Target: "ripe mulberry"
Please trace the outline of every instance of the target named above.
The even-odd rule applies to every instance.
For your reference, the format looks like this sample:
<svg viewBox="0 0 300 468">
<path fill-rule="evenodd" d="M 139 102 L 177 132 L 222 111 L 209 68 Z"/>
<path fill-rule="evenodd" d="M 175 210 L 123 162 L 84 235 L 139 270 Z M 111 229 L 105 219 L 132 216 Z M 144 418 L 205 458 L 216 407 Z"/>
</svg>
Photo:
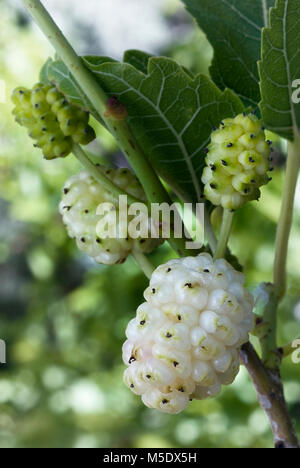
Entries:
<svg viewBox="0 0 300 468">
<path fill-rule="evenodd" d="M 220 127 L 213 132 L 211 138 L 211 144 L 207 149 L 206 166 L 203 172 L 202 181 L 205 185 L 204 192 L 207 199 L 215 205 L 220 205 L 227 209 L 236 209 L 242 206 L 246 202 L 260 198 L 260 192 L 259 187 L 268 183 L 269 179 L 267 172 L 270 168 L 270 146 L 271 142 L 265 140 L 265 133 L 261 123 L 255 115 L 240 114 L 233 119 L 226 119 L 221 123 Z"/>
<path fill-rule="evenodd" d="M 209 254 L 204 253 L 198 256 L 172 260 L 156 269 L 144 294 L 146 301 L 138 308 L 136 316 L 129 324 L 126 331 L 127 340 L 123 346 L 123 359 L 127 367 L 124 374 L 124 383 L 136 394 L 142 396 L 142 400 L 146 406 L 157 409 L 163 412 L 176 414 L 182 411 L 191 399 L 203 399 L 219 394 L 222 385 L 228 385 L 233 382 L 239 370 L 239 351 L 242 344 L 246 343 L 254 326 L 253 297 L 244 287 L 244 275 L 238 272 L 224 259 L 213 261 Z"/>
<path fill-rule="evenodd" d="M 123 263 L 131 251 L 137 250 L 144 253 L 149 253 L 162 243 L 162 239 L 142 238 L 132 239 L 127 232 L 127 226 L 126 220 L 121 220 L 117 227 L 116 238 L 100 238 L 97 234 L 97 225 L 101 218 L 105 223 L 109 223 L 111 216 L 115 217 L 118 223 L 118 206 L 112 201 L 110 193 L 86 171 L 82 171 L 81 173 L 70 178 L 65 185 L 63 192 L 63 196 L 59 208 L 70 237 L 75 238 L 79 249 L 95 259 L 97 263 L 108 264 L 116 264 Z M 144 192 L 136 177 L 127 168 L 117 169 L 107 169 L 99 167 L 113 183 L 131 195 L 143 201 L 146 200 Z M 96 213 L 98 205 L 105 202 L 111 203 L 111 212 L 106 213 L 103 217 Z M 119 234 L 125 232 L 125 237 Z M 130 222 L 130 215 L 128 219 Z"/>
<path fill-rule="evenodd" d="M 46 159 L 53 159 L 59 157 L 65 157 L 72 151 L 73 141 L 82 144 L 87 144 L 93 140 L 96 136 L 94 130 L 88 124 L 89 118 L 89 114 L 68 103 L 64 96 L 53 85 L 45 85 L 41 83 L 37 83 L 31 90 L 24 88 L 19 88 L 15 89 L 12 96 L 12 100 L 15 105 L 13 112 L 18 123 L 28 128 L 28 132 L 30 137 L 36 140 L 35 147 L 41 148 Z"/>
</svg>

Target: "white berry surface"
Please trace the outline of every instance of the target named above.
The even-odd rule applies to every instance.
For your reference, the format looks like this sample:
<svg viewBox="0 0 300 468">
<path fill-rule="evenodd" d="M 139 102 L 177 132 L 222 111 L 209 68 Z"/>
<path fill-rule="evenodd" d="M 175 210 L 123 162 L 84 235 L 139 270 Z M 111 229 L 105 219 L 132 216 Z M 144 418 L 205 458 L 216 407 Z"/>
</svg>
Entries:
<svg viewBox="0 0 300 468">
<path fill-rule="evenodd" d="M 239 351 L 241 346 L 248 341 L 250 333 L 254 327 L 253 298 L 249 291 L 244 287 L 244 275 L 236 271 L 224 258 L 214 261 L 210 255 L 205 253 L 194 257 L 172 260 L 156 269 L 144 294 L 146 300 L 137 310 L 136 317 L 129 322 L 126 332 L 127 340 L 123 346 L 123 362 L 128 366 L 124 373 L 124 382 L 135 394 L 140 395 L 145 405 L 163 412 L 176 414 L 185 409 L 191 399 L 202 399 L 215 396 L 221 391 L 221 386 L 232 384 L 239 370 Z"/>
<path fill-rule="evenodd" d="M 94 259 L 98 263 L 111 265 L 123 263 L 132 251 L 137 250 L 145 253 L 149 253 L 162 243 L 161 239 L 142 238 L 132 239 L 129 235 L 124 238 L 120 237 L 118 232 L 126 232 L 126 227 L 122 227 L 119 223 L 115 238 L 100 238 L 97 234 L 97 225 L 102 216 L 96 213 L 98 205 L 105 202 L 111 203 L 111 213 L 104 214 L 104 218 L 109 222 L 109 217 L 113 215 L 118 215 L 118 205 L 113 201 L 109 192 L 85 170 L 76 175 L 71 177 L 64 186 L 62 199 L 59 206 L 59 210 L 62 216 L 70 237 L 75 239 L 79 249 Z M 136 177 L 132 174 L 130 170 L 125 168 L 115 169 L 109 169 L 101 168 L 107 177 L 116 185 L 131 195 L 140 200 L 145 201 L 145 195 L 143 190 Z"/>
</svg>

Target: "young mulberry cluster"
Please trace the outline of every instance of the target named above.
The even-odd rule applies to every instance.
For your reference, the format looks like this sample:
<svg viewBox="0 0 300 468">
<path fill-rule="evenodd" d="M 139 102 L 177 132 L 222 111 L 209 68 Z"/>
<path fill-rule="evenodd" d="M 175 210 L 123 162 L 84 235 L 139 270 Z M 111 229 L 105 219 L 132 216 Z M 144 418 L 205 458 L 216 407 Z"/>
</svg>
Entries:
<svg viewBox="0 0 300 468">
<path fill-rule="evenodd" d="M 17 122 L 28 129 L 29 136 L 37 142 L 33 145 L 42 149 L 45 159 L 52 159 L 60 157 L 66 157 L 72 150 L 73 141 L 84 145 L 90 143 L 96 136 L 94 130 L 88 125 L 89 117 L 88 113 L 68 103 L 64 96 L 53 85 L 45 85 L 41 83 L 37 83 L 32 89 L 20 88 L 15 89 L 12 96 L 12 100 L 15 105 L 13 113 Z"/>
<path fill-rule="evenodd" d="M 198 256 L 172 260 L 156 269 L 144 294 L 146 301 L 138 308 L 136 318 L 130 321 L 126 333 L 128 339 L 123 346 L 123 359 L 127 367 L 124 374 L 124 383 L 136 394 L 142 396 L 142 400 L 146 406 L 168 413 L 180 413 L 191 399 L 203 399 L 219 394 L 222 385 L 228 385 L 233 382 L 239 370 L 239 352 L 241 345 L 247 342 L 254 325 L 253 296 L 244 288 L 244 275 L 238 272 L 224 259 L 213 261 L 209 254 L 204 253 Z"/>
<path fill-rule="evenodd" d="M 252 114 L 248 115 L 244 113 L 239 115 L 233 119 L 229 118 L 222 121 L 219 129 L 215 129 L 212 134 L 210 146 L 207 149 L 206 166 L 202 177 L 202 181 L 205 185 L 204 191 L 206 198 L 215 205 L 220 205 L 224 208 L 229 209 L 236 209 L 242 206 L 246 202 L 260 198 L 260 192 L 259 187 L 268 183 L 270 179 L 266 172 L 270 169 L 270 148 L 271 142 L 265 140 L 265 133 L 261 123 L 256 116 Z"/>
<path fill-rule="evenodd" d="M 123 263 L 131 252 L 136 250 L 145 253 L 150 253 L 161 244 L 162 239 L 142 238 L 133 239 L 128 234 L 126 238 L 122 233 L 127 232 L 127 224 L 125 219 L 118 222 L 118 206 L 112 201 L 110 193 L 97 181 L 88 173 L 88 172 L 84 171 L 70 178 L 65 185 L 63 192 L 63 197 L 59 207 L 60 212 L 62 215 L 70 237 L 75 238 L 79 249 L 95 259 L 96 262 L 104 264 L 119 264 Z M 102 170 L 107 177 L 117 186 L 136 198 L 141 200 L 145 200 L 145 194 L 136 177 L 127 168 L 115 169 L 106 169 L 99 166 L 99 170 Z M 101 218 L 104 224 L 110 225 L 112 220 L 116 219 L 118 224 L 115 238 L 100 238 L 97 234 L 97 225 Z M 111 204 L 111 211 L 107 212 L 103 216 L 96 213 L 99 204 L 107 202 Z M 122 226 L 123 221 L 126 225 Z M 130 215 L 127 220 L 130 221 Z"/>
</svg>

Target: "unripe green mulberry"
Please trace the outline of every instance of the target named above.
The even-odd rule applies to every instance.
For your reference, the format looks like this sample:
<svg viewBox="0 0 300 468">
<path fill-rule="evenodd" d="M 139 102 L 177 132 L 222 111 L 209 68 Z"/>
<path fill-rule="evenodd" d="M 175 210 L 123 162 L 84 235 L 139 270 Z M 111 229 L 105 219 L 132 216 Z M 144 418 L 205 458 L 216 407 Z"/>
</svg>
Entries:
<svg viewBox="0 0 300 468">
<path fill-rule="evenodd" d="M 221 390 L 222 385 L 228 385 L 233 382 L 239 370 L 239 352 L 242 345 L 248 341 L 250 333 L 254 327 L 253 298 L 244 286 L 244 275 L 238 272 L 224 259 L 214 261 L 209 254 L 204 253 L 194 257 L 172 260 L 156 269 L 144 294 L 146 301 L 138 308 L 136 316 L 129 324 L 126 331 L 127 340 L 123 347 L 123 359 L 127 367 L 124 374 L 124 382 L 134 393 L 141 396 L 145 405 L 167 413 L 180 413 L 188 404 L 190 399 L 203 399 L 217 395 Z"/>
<path fill-rule="evenodd" d="M 124 238 L 118 233 L 127 232 L 124 226 L 117 224 L 117 229 L 116 238 L 100 238 L 97 234 L 97 224 L 101 219 L 109 224 L 110 216 L 115 216 L 118 224 L 118 207 L 112 200 L 111 194 L 97 181 L 87 171 L 83 171 L 68 180 L 63 190 L 63 196 L 59 208 L 70 237 L 75 238 L 78 248 L 94 259 L 99 263 L 106 264 L 119 264 L 124 262 L 131 251 L 139 251 L 145 253 L 150 253 L 163 242 L 161 239 L 142 238 L 134 239 L 128 235 Z M 144 192 L 136 177 L 127 168 L 117 169 L 106 169 L 98 166 L 114 184 L 136 198 L 145 201 L 146 199 Z M 103 202 L 111 203 L 111 211 L 103 216 L 96 214 L 97 208 Z M 130 222 L 130 215 L 128 219 Z"/>
<path fill-rule="evenodd" d="M 236 209 L 242 206 L 245 202 L 259 199 L 260 195 L 259 187 L 268 183 L 270 179 L 266 172 L 270 169 L 270 146 L 271 142 L 265 140 L 265 133 L 261 123 L 256 116 L 252 114 L 248 115 L 244 114 L 239 115 L 233 119 L 229 118 L 224 120 L 221 124 L 219 128 L 212 133 L 210 146 L 207 149 L 206 165 L 202 177 L 202 181 L 205 185 L 204 193 L 207 199 L 215 205 L 220 205 L 227 209 Z"/>
<path fill-rule="evenodd" d="M 32 116 L 31 95 L 31 91 L 22 87 L 20 87 L 15 89 L 12 95 L 12 101 L 15 105 L 15 108 L 13 110 L 13 115 L 15 115 L 15 119 L 19 124 L 28 128 L 36 122 L 35 118 Z"/>
<path fill-rule="evenodd" d="M 30 137 L 36 140 L 35 147 L 41 148 L 46 159 L 53 159 L 59 157 L 65 157 L 72 151 L 73 141 L 77 143 L 85 145 L 92 141 L 95 137 L 95 132 L 88 124 L 89 118 L 89 114 L 68 103 L 64 96 L 54 86 L 38 83 L 30 90 L 23 88 L 19 88 L 15 89 L 12 96 L 12 100 L 15 105 L 13 112 L 19 124 L 28 128 Z"/>
</svg>

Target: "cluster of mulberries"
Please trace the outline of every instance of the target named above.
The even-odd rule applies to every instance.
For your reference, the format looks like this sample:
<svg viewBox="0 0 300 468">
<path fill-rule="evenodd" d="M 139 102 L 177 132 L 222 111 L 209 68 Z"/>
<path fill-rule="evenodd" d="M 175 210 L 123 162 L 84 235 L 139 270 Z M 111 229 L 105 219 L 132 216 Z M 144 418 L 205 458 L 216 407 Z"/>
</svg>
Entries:
<svg viewBox="0 0 300 468">
<path fill-rule="evenodd" d="M 204 253 L 198 256 L 172 260 L 156 269 L 144 294 L 146 301 L 138 308 L 136 317 L 128 325 L 126 335 L 128 339 L 123 346 L 123 360 L 128 367 L 124 374 L 124 383 L 136 394 L 142 396 L 142 400 L 146 406 L 168 413 L 177 413 L 183 410 L 191 399 L 202 399 L 219 394 L 222 385 L 228 385 L 233 382 L 239 370 L 239 352 L 241 345 L 248 341 L 248 335 L 254 327 L 253 297 L 244 287 L 244 276 L 235 270 L 227 261 L 220 259 L 214 262 L 209 254 Z"/>
<path fill-rule="evenodd" d="M 88 173 L 88 172 L 84 171 L 70 178 L 65 185 L 63 192 L 63 196 L 59 208 L 70 237 L 75 238 L 79 249 L 95 259 L 98 263 L 107 264 L 118 264 L 123 263 L 131 252 L 137 250 L 144 253 L 149 253 L 162 243 L 162 239 L 142 238 L 133 239 L 128 235 L 124 238 L 120 233 L 127 232 L 127 220 L 121 221 L 117 226 L 117 230 L 115 238 L 101 238 L 97 233 L 97 225 L 101 218 L 103 223 L 109 225 L 112 217 L 118 221 L 118 207 L 111 199 L 111 194 L 97 181 Z M 145 194 L 136 177 L 127 168 L 115 169 L 106 169 L 99 166 L 99 170 L 102 170 L 107 177 L 117 186 L 136 198 L 141 200 L 145 200 Z M 103 202 L 109 202 L 111 205 L 111 211 L 102 216 L 97 214 L 97 207 Z M 122 222 L 126 223 L 122 226 Z"/>
<path fill-rule="evenodd" d="M 29 136 L 37 142 L 33 146 L 41 148 L 46 159 L 52 159 L 60 157 L 66 157 L 72 150 L 73 142 L 83 144 L 87 144 L 95 138 L 95 131 L 88 125 L 89 117 L 88 113 L 68 103 L 64 96 L 53 85 L 45 85 L 41 83 L 37 83 L 32 89 L 20 88 L 15 89 L 12 96 L 12 100 L 15 105 L 13 112 L 18 123 L 28 129 Z"/>
<path fill-rule="evenodd" d="M 242 206 L 246 202 L 260 198 L 260 192 L 259 187 L 267 183 L 270 179 L 267 174 L 267 170 L 273 170 L 270 167 L 270 148 L 271 142 L 265 140 L 265 133 L 261 123 L 256 116 L 252 114 L 248 115 L 244 113 L 239 115 L 233 119 L 229 118 L 222 121 L 219 129 L 215 129 L 212 134 L 210 146 L 207 149 L 206 166 L 202 177 L 202 181 L 205 185 L 204 191 L 206 198 L 215 205 L 220 205 L 224 208 L 229 209 L 236 209 Z"/>
</svg>

